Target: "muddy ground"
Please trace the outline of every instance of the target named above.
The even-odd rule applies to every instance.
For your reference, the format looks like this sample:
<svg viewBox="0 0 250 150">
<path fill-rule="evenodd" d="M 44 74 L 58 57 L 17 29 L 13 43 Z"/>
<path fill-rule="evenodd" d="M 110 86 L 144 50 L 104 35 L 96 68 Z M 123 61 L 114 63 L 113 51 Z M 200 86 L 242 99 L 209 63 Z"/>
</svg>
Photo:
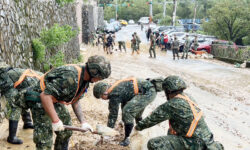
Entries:
<svg viewBox="0 0 250 150">
<path fill-rule="evenodd" d="M 250 70 L 243 68 L 234 68 L 233 65 L 224 63 L 213 59 L 206 59 L 172 60 L 172 52 L 163 52 L 157 49 L 157 59 L 152 59 L 148 58 L 147 44 L 142 46 L 140 55 L 132 55 L 129 49 L 127 53 L 116 51 L 111 55 L 105 54 L 101 48 L 85 47 L 82 52 L 86 61 L 88 56 L 96 54 L 104 55 L 111 61 L 112 69 L 111 77 L 104 81 L 112 83 L 119 79 L 132 76 L 144 78 L 161 76 L 165 77 L 169 75 L 178 75 L 185 79 L 189 86 L 186 92 L 191 95 L 196 99 L 198 104 L 204 112 L 206 121 L 209 127 L 214 134 L 215 140 L 220 141 L 224 146 L 226 150 L 250 150 L 250 122 L 249 118 L 250 110 Z M 136 134 L 131 137 L 131 146 L 126 148 L 118 146 L 119 141 L 123 139 L 123 128 L 118 124 L 120 120 L 120 115 L 116 124 L 116 128 L 121 134 L 120 136 L 109 138 L 105 136 L 103 144 L 95 145 L 101 138 L 99 135 L 93 135 L 90 133 L 84 133 L 74 132 L 70 142 L 70 150 L 101 150 L 146 149 L 147 139 L 158 136 L 167 134 L 168 125 L 167 121 Z M 84 98 L 81 101 L 85 116 L 88 122 L 94 127 L 97 123 L 106 125 L 108 113 L 108 102 L 95 99 L 92 93 L 93 83 Z M 24 144 L 19 146 L 11 145 L 6 142 L 7 134 L 7 121 L 5 120 L 4 124 L 0 125 L 0 150 L 11 149 L 22 149 L 33 150 L 34 146 L 32 139 L 32 130 L 22 130 L 22 121 L 20 121 L 18 136 L 24 140 Z M 157 94 L 156 100 L 147 107 L 143 115 L 145 117 L 154 109 L 161 104 L 165 102 L 165 97 L 163 92 Z M 72 107 L 68 107 L 71 113 L 74 126 L 80 126 L 71 108 Z"/>
</svg>

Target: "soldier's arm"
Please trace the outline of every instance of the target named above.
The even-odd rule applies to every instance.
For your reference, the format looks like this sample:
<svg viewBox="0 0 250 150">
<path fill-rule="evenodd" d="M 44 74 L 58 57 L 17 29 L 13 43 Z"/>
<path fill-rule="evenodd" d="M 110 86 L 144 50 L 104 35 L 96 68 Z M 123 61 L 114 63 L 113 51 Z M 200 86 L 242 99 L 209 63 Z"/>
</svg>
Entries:
<svg viewBox="0 0 250 150">
<path fill-rule="evenodd" d="M 121 104 L 117 102 L 120 101 L 115 99 L 110 99 L 109 104 L 109 113 L 107 126 L 111 128 L 114 128 L 116 120 L 117 120 L 119 109 L 119 104 Z"/>
<path fill-rule="evenodd" d="M 136 125 L 136 130 L 141 130 L 152 127 L 153 126 L 166 120 L 170 119 L 170 115 L 168 110 L 169 110 L 168 106 L 168 102 L 165 103 L 156 108 L 157 109 L 153 111 L 150 116 L 147 117 L 141 121 Z"/>
<path fill-rule="evenodd" d="M 80 103 L 79 99 L 78 101 L 72 104 L 72 109 L 73 107 L 74 112 L 78 119 L 81 124 L 84 124 L 82 123 L 86 122 L 83 114 L 82 108 L 80 104 Z"/>
</svg>

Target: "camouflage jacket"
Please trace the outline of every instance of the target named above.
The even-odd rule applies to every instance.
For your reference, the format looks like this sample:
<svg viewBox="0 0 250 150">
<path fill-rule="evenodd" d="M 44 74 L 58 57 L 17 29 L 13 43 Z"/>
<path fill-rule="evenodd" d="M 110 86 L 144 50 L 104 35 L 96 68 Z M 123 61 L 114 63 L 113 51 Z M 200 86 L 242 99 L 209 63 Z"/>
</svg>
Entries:
<svg viewBox="0 0 250 150">
<path fill-rule="evenodd" d="M 190 39 L 188 37 L 185 41 L 185 48 L 190 48 L 191 44 L 192 44 Z"/>
<path fill-rule="evenodd" d="M 177 135 L 185 137 L 193 120 L 193 114 L 191 109 L 187 101 L 185 100 L 180 98 L 174 97 L 176 98 L 173 98 L 167 102 L 161 105 L 155 110 L 153 111 L 151 115 L 147 117 L 138 123 L 136 127 L 137 130 L 142 130 L 153 126 L 166 120 L 170 120 L 172 128 L 177 132 Z M 210 141 L 210 138 L 212 134 L 205 121 L 203 117 L 201 117 L 196 128 L 194 134 L 193 132 L 192 138 L 198 138 L 204 141 L 205 143 Z M 192 101 L 194 101 L 190 96 L 189 96 Z"/>
<path fill-rule="evenodd" d="M 122 82 L 117 86 L 116 86 L 108 96 L 109 102 L 109 107 L 108 126 L 110 127 L 114 127 L 116 121 L 118 116 L 119 108 L 120 103 L 122 108 L 123 108 L 129 100 L 130 101 L 135 95 L 134 90 L 134 86 L 132 82 L 133 81 L 124 81 L 126 82 Z M 147 92 L 150 88 L 154 88 L 154 86 L 150 81 L 142 79 L 137 79 L 139 91 L 139 94 L 143 94 Z"/>
<path fill-rule="evenodd" d="M 84 79 L 84 66 L 79 66 L 83 69 L 82 70 L 80 81 L 80 84 L 78 92 L 77 93 L 78 82 L 78 71 L 72 66 L 62 66 L 53 69 L 45 75 L 44 80 L 45 85 L 46 87 L 44 91 L 44 93 L 48 95 L 52 95 L 54 97 L 59 101 L 69 102 L 74 98 L 76 91 L 77 95 L 82 94 L 81 97 L 83 96 L 84 91 L 86 91 L 89 85 L 89 81 L 82 80 Z M 34 91 L 41 92 L 42 92 L 40 86 L 40 81 L 39 84 L 35 86 Z"/>
<path fill-rule="evenodd" d="M 172 44 L 172 49 L 179 49 L 179 41 L 178 40 L 174 40 Z"/>
</svg>

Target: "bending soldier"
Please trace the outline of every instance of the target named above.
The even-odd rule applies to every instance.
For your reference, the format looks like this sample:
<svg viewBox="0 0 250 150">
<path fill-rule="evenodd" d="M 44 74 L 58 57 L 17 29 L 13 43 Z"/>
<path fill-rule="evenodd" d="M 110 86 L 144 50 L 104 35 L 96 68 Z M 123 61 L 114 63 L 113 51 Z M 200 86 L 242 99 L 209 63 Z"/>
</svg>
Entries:
<svg viewBox="0 0 250 150">
<path fill-rule="evenodd" d="M 68 105 L 71 104 L 75 114 L 80 122 L 83 129 L 93 131 L 92 127 L 87 123 L 84 117 L 79 100 L 86 91 L 89 86 L 90 81 L 92 83 L 106 78 L 110 75 L 111 71 L 110 63 L 103 57 L 98 55 L 89 57 L 89 58 L 85 66 L 79 65 L 67 65 L 55 68 L 50 71 L 43 76 L 42 75 L 40 82 L 36 86 L 26 89 L 20 97 L 25 96 L 26 101 L 19 102 L 30 106 L 33 118 L 34 124 L 34 134 L 33 138 L 36 145 L 36 149 L 40 150 L 47 149 L 51 149 L 53 142 L 53 132 L 54 130 L 57 136 L 55 141 L 54 150 L 67 150 L 69 140 L 73 132 L 69 130 L 64 130 L 64 125 L 70 125 L 72 124 L 69 112 L 64 105 Z"/>
<path fill-rule="evenodd" d="M 101 98 L 105 100 L 109 100 L 109 113 L 107 126 L 113 128 L 117 119 L 119 110 L 119 106 L 121 103 L 122 113 L 122 119 L 125 125 L 125 136 L 124 140 L 119 144 L 123 146 L 128 146 L 130 142 L 129 141 L 129 137 L 134 125 L 134 118 L 136 122 L 142 120 L 142 114 L 146 106 L 154 100 L 156 96 L 156 91 L 160 91 L 162 90 L 161 86 L 163 79 L 159 78 L 150 80 L 138 79 L 133 77 L 125 79 L 118 81 L 111 86 L 106 83 L 102 82 L 97 83 L 94 87 L 93 91 L 96 98 Z"/>
<path fill-rule="evenodd" d="M 149 150 L 180 150 L 184 149 L 187 150 L 191 149 L 200 150 L 224 150 L 223 146 L 219 142 L 215 142 L 213 136 L 204 119 L 203 113 L 193 99 L 193 98 L 182 92 L 187 88 L 186 84 L 180 77 L 176 76 L 168 76 L 163 82 L 162 87 L 165 92 L 168 102 L 161 105 L 152 112 L 152 114 L 141 121 L 137 124 L 136 129 L 140 131 L 144 129 L 149 128 L 153 126 L 166 120 L 169 120 L 170 127 L 168 131 L 168 135 L 154 138 L 149 140 L 147 145 Z"/>
<path fill-rule="evenodd" d="M 7 139 L 8 142 L 14 144 L 22 144 L 23 142 L 22 140 L 17 138 L 16 136 L 20 115 L 22 115 L 22 119 L 24 123 L 23 129 L 33 129 L 33 126 L 31 118 L 30 113 L 28 110 L 28 107 L 22 107 L 14 103 L 18 102 L 18 93 L 27 87 L 35 85 L 39 80 L 42 73 L 33 71 L 34 70 L 27 69 L 13 68 L 9 66 L 7 66 L 3 68 L 0 68 L 1 72 L 0 74 L 1 92 L 1 96 L 5 97 L 7 101 L 7 114 L 6 116 L 9 121 L 9 135 Z"/>
</svg>

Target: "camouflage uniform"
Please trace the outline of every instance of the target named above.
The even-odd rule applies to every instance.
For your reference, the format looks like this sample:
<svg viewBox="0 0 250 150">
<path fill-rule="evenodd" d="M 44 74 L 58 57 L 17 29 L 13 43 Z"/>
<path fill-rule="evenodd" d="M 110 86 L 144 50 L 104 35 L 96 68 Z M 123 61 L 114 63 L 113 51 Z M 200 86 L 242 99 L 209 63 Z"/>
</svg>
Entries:
<svg viewBox="0 0 250 150">
<path fill-rule="evenodd" d="M 195 39 L 194 42 L 193 46 L 194 44 L 194 49 L 196 52 L 199 45 L 197 39 Z"/>
<path fill-rule="evenodd" d="M 125 41 L 118 41 L 119 49 L 121 52 L 122 50 L 122 46 L 125 51 L 126 53 L 126 45 Z"/>
<path fill-rule="evenodd" d="M 34 132 L 33 139 L 36 144 L 36 148 L 39 150 L 48 149 L 52 149 L 53 139 L 53 135 L 51 121 L 50 117 L 46 113 L 44 109 L 40 100 L 40 93 L 42 92 L 40 88 L 40 82 L 35 86 L 30 88 L 23 92 L 26 100 L 28 101 L 27 104 L 31 109 L 34 123 Z M 61 101 L 68 102 L 73 98 L 77 89 L 78 83 L 78 71 L 72 66 L 64 66 L 53 69 L 45 75 L 44 82 L 46 86 L 44 93 L 47 95 L 51 95 L 57 99 Z M 64 125 L 72 125 L 70 114 L 63 104 L 59 103 L 53 103 L 58 116 Z M 69 140 L 72 134 L 72 131 L 68 130 L 56 132 L 57 136 L 55 142 L 55 149 L 62 150 L 62 145 Z M 81 66 L 83 70 L 81 74 L 80 82 L 80 86 L 78 94 L 84 90 L 88 88 L 89 82 L 83 80 L 84 74 L 84 66 Z M 27 103 L 24 100 L 23 103 Z"/>
<path fill-rule="evenodd" d="M 173 59 L 175 60 L 175 54 L 179 60 L 178 50 L 179 52 L 179 41 L 178 40 L 174 40 L 172 43 Z"/>
<path fill-rule="evenodd" d="M 150 50 L 149 48 L 150 57 L 152 57 L 151 51 L 152 52 L 153 50 L 154 58 L 156 58 L 156 54 L 155 50 L 156 42 L 154 37 L 152 33 L 150 36 Z"/>
<path fill-rule="evenodd" d="M 133 39 L 131 41 L 132 54 L 136 51 L 138 54 L 137 47 L 137 43 L 136 36 L 135 38 L 133 34 L 132 37 L 133 35 Z"/>
<path fill-rule="evenodd" d="M 170 120 L 169 121 L 171 125 L 168 132 L 169 136 L 164 136 L 153 138 L 148 141 L 148 150 L 188 150 L 190 149 L 195 150 L 223 150 L 223 146 L 219 143 L 214 141 L 213 136 L 205 121 L 202 115 L 194 131 L 191 135 L 187 136 L 190 126 L 193 121 L 194 117 L 193 112 L 189 103 L 184 99 L 180 97 L 175 96 L 170 99 L 169 94 L 178 94 L 183 96 L 187 95 L 182 92 L 186 87 L 185 82 L 176 76 L 170 76 L 165 79 L 162 85 L 166 95 L 168 97 L 168 101 L 161 105 L 153 111 L 151 115 L 147 117 L 143 120 L 138 123 L 136 127 L 137 130 L 142 130 L 153 126 L 166 120 Z M 188 96 L 191 101 L 195 102 L 192 97 Z M 194 109 L 199 110 L 194 104 Z"/>
<path fill-rule="evenodd" d="M 191 44 L 191 40 L 188 38 L 186 38 L 185 43 L 185 45 L 183 51 L 182 59 L 185 57 L 186 60 L 188 57 L 188 52 L 190 48 Z M 186 57 L 185 55 L 186 53 Z"/>
<path fill-rule="evenodd" d="M 137 50 L 140 50 L 140 45 L 141 41 L 138 35 L 136 34 L 134 34 L 136 39 L 136 46 Z"/>
</svg>

